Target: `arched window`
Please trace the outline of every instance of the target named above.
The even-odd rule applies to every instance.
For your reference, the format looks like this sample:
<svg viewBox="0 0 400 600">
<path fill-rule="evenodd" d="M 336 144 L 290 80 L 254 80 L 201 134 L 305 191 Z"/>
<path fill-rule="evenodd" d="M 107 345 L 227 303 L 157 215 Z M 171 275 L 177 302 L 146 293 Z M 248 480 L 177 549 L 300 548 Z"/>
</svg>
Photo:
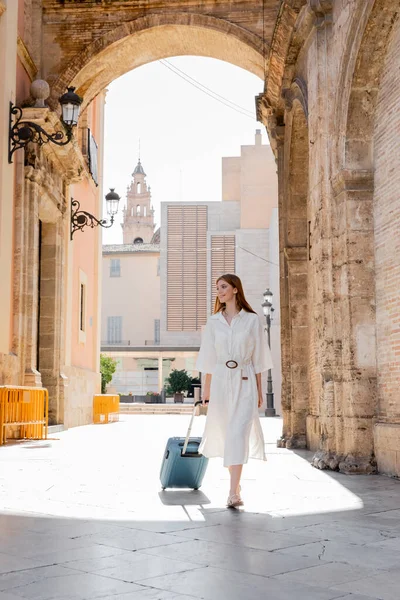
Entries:
<svg viewBox="0 0 400 600">
<path fill-rule="evenodd" d="M 131 210 L 131 215 L 133 218 L 134 214 L 134 207 L 132 207 Z"/>
<path fill-rule="evenodd" d="M 140 209 L 140 205 L 137 205 L 136 210 L 136 215 L 139 216 L 140 216 L 141 211 Z"/>
<path fill-rule="evenodd" d="M 147 214 L 147 208 L 148 207 L 144 206 L 143 213 L 143 214 L 146 218 Z"/>
<path fill-rule="evenodd" d="M 138 237 L 134 239 L 134 244 L 141 244 L 143 243 L 143 239 L 139 237 Z"/>
<path fill-rule="evenodd" d="M 141 183 L 139 183 L 141 182 L 137 183 L 137 193 L 140 194 L 141 192 Z"/>
</svg>

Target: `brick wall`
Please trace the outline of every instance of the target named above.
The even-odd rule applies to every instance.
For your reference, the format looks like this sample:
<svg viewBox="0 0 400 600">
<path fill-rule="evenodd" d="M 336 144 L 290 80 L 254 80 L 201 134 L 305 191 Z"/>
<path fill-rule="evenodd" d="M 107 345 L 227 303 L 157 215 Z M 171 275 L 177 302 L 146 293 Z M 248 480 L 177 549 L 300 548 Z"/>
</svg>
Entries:
<svg viewBox="0 0 400 600">
<path fill-rule="evenodd" d="M 400 419 L 399 387 L 400 383 L 400 209 L 400 158 L 398 150 L 398 143 L 400 131 L 399 91 L 400 87 L 400 22 L 398 21 L 393 31 L 382 75 L 377 108 L 374 144 L 375 154 L 375 193 L 374 202 L 376 270 L 377 332 L 378 389 L 379 399 L 379 411 L 383 420 L 387 418 L 393 421 L 393 417 Z"/>
</svg>

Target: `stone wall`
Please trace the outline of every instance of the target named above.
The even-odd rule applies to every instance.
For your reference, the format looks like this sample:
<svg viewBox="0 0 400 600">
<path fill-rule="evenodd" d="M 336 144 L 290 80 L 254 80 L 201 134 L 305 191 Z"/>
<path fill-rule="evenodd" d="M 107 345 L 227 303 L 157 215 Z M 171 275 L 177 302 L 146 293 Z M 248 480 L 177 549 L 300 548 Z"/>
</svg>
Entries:
<svg viewBox="0 0 400 600">
<path fill-rule="evenodd" d="M 400 22 L 397 22 L 391 37 L 382 74 L 377 104 L 376 124 L 374 135 L 375 170 L 374 211 L 376 286 L 377 355 L 378 377 L 378 422 L 375 426 L 375 452 L 379 470 L 392 475 L 400 476 L 400 404 L 399 395 L 400 373 L 400 235 L 400 204 L 399 200 L 400 180 L 399 136 L 400 122 L 399 94 L 400 90 Z"/>
</svg>

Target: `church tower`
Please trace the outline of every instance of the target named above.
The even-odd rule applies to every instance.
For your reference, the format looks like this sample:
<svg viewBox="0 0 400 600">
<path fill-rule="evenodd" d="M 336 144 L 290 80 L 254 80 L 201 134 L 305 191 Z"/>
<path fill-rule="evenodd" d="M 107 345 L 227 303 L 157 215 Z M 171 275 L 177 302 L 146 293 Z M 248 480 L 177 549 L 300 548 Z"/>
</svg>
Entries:
<svg viewBox="0 0 400 600">
<path fill-rule="evenodd" d="M 139 161 L 132 174 L 133 179 L 127 189 L 127 207 L 124 209 L 122 226 L 123 234 L 123 244 L 151 243 L 155 227 L 154 220 L 154 210 L 151 205 L 151 199 L 150 186 L 147 186 L 145 173 L 139 157 Z"/>
</svg>

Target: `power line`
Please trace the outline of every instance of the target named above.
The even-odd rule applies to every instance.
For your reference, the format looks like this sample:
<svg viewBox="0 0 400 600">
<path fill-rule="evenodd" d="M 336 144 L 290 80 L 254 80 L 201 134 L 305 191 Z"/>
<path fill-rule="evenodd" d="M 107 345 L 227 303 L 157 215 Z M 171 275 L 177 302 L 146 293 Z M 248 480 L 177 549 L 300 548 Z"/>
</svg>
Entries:
<svg viewBox="0 0 400 600">
<path fill-rule="evenodd" d="M 224 105 L 231 109 L 248 118 L 254 121 L 255 119 L 251 112 L 241 108 L 239 109 L 232 103 L 228 104 L 230 101 L 220 96 L 214 92 L 210 91 L 206 91 L 210 88 L 207 88 L 198 82 L 194 83 L 195 80 L 191 81 L 192 78 L 189 79 L 189 76 L 181 74 L 184 71 L 178 72 L 174 66 L 169 63 L 167 65 L 167 61 L 161 60 L 160 63 L 181 78 L 191 85 L 195 87 L 205 94 Z"/>
<path fill-rule="evenodd" d="M 235 103 L 214 91 L 203 84 L 180 69 L 169 61 L 164 59 L 159 62 L 166 63 L 174 69 L 179 72 L 184 76 L 211 93 L 212 94 L 227 102 L 242 111 L 246 112 L 253 117 L 253 113 L 247 109 Z"/>
</svg>

